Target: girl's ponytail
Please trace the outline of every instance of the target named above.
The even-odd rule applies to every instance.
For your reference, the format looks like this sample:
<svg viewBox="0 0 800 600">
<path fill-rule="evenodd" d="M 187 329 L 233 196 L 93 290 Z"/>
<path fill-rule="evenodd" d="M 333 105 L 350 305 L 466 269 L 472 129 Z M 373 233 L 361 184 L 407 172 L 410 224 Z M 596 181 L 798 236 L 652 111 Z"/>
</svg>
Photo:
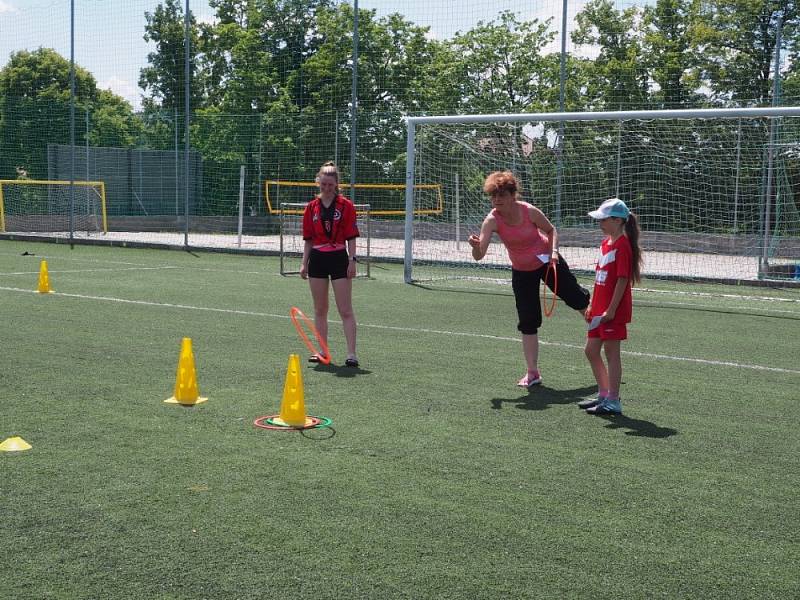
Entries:
<svg viewBox="0 0 800 600">
<path fill-rule="evenodd" d="M 641 273 L 643 262 L 643 258 L 639 240 L 640 238 L 640 227 L 636 215 L 631 211 L 625 223 L 625 232 L 631 246 L 632 252 L 632 277 L 633 281 L 638 283 L 641 278 Z"/>
</svg>

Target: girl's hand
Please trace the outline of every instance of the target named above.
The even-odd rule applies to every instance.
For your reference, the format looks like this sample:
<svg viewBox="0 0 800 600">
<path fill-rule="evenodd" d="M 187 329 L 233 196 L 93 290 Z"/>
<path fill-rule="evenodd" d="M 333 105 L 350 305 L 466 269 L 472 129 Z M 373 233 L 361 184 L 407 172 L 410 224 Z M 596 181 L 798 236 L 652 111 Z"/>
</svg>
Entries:
<svg viewBox="0 0 800 600">
<path fill-rule="evenodd" d="M 307 273 L 307 266 L 302 264 L 299 273 L 302 279 L 306 280 L 308 276 Z"/>
<path fill-rule="evenodd" d="M 587 323 L 591 322 L 592 317 L 591 313 L 591 309 L 592 308 L 588 307 L 583 311 L 583 314 L 584 318 Z"/>
<path fill-rule="evenodd" d="M 347 278 L 351 279 L 355 278 L 356 274 L 356 261 L 351 259 L 348 259 Z"/>
<path fill-rule="evenodd" d="M 479 236 L 475 234 L 471 234 L 467 240 L 471 247 L 475 248 L 479 246 L 480 242 L 480 240 Z"/>
<path fill-rule="evenodd" d="M 609 322 L 613 320 L 615 316 L 615 311 L 609 311 L 607 310 L 603 315 L 601 319 L 601 323 L 605 323 Z"/>
</svg>

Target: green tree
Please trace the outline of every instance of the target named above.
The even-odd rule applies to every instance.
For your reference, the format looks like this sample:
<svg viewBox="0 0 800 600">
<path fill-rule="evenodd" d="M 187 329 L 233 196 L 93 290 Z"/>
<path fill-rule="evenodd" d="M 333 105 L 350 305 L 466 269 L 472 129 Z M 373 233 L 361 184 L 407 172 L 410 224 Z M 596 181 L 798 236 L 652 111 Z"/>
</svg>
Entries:
<svg viewBox="0 0 800 600">
<path fill-rule="evenodd" d="M 299 107 L 308 102 L 305 82 L 295 74 L 307 56 L 312 55 L 319 44 L 317 29 L 317 13 L 327 5 L 328 0 L 212 0 L 209 5 L 216 10 L 215 22 L 201 25 L 200 45 L 201 55 L 200 75 L 206 106 L 196 111 L 192 142 L 203 152 L 206 163 L 206 194 L 217 196 L 212 200 L 220 210 L 234 201 L 225 190 L 238 188 L 238 165 L 247 165 L 249 197 L 260 197 L 263 178 L 279 177 L 274 168 L 275 161 L 282 166 L 300 164 L 297 117 Z M 293 178 L 281 169 L 280 178 Z M 268 166 L 264 161 L 277 158 Z"/>
<path fill-rule="evenodd" d="M 88 141 L 90 145 L 95 146 L 128 148 L 135 147 L 139 141 L 143 127 L 142 121 L 134 116 L 130 103 L 108 90 L 99 90 L 96 103 L 90 108 L 90 126 L 88 134 Z"/>
<path fill-rule="evenodd" d="M 514 13 L 506 10 L 489 23 L 479 22 L 477 26 L 465 33 L 458 33 L 446 44 L 447 49 L 439 53 L 439 105 L 447 108 L 449 112 L 497 113 L 508 112 L 534 112 L 553 109 L 554 90 L 556 100 L 559 83 L 559 60 L 557 54 L 545 54 L 545 47 L 554 40 L 556 33 L 550 30 L 550 21 L 520 21 Z"/>
<path fill-rule="evenodd" d="M 713 91 L 714 99 L 722 103 L 765 105 L 771 100 L 771 75 L 776 47 L 778 19 L 782 16 L 784 45 L 793 53 L 797 46 L 797 30 L 800 19 L 797 3 L 793 0 L 708 0 L 703 3 L 704 10 L 698 34 L 704 59 L 703 66 L 704 76 Z"/>
<path fill-rule="evenodd" d="M 659 0 L 653 5 L 645 6 L 643 16 L 644 33 L 643 50 L 647 66 L 653 80 L 657 87 L 652 92 L 653 102 L 662 108 L 687 108 L 701 103 L 699 67 L 701 59 L 697 43 L 697 31 L 700 24 L 699 18 L 700 0 Z"/>
<path fill-rule="evenodd" d="M 44 179 L 48 177 L 47 144 L 68 144 L 70 140 L 70 62 L 51 49 L 41 48 L 34 51 L 21 51 L 13 53 L 8 63 L 0 72 L 0 178 L 14 178 L 20 166 L 32 179 Z M 87 106 L 93 109 L 96 130 L 90 134 L 89 142 L 129 145 L 137 134 L 137 125 L 129 106 L 124 100 L 107 91 L 99 92 L 94 77 L 80 66 L 75 66 L 76 144 L 85 144 L 85 128 L 81 122 Z"/>
<path fill-rule="evenodd" d="M 395 13 L 378 19 L 374 10 L 359 10 L 358 112 L 357 134 L 359 150 L 357 176 L 359 182 L 403 181 L 405 144 L 402 117 L 407 114 L 417 112 L 423 107 L 433 78 L 432 61 L 435 43 L 427 39 L 427 28 L 417 26 Z M 340 134 L 340 145 L 346 149 L 350 143 L 352 111 L 351 105 L 353 8 L 349 5 L 343 5 L 320 12 L 318 24 L 321 43 L 317 51 L 306 60 L 295 76 L 304 78 L 309 99 L 302 108 L 303 121 L 306 126 L 304 133 L 312 140 L 325 140 L 325 144 L 312 162 L 332 156 L 337 123 Z M 347 165 L 350 161 L 342 159 L 341 163 Z M 349 156 L 349 152 L 345 151 L 340 155 Z"/>
<path fill-rule="evenodd" d="M 578 26 L 572 34 L 572 39 L 575 44 L 592 46 L 598 50 L 598 54 L 590 66 L 586 91 L 587 103 L 591 110 L 642 109 L 648 107 L 650 75 L 646 66 L 647 62 L 643 46 L 644 42 L 640 25 L 641 10 L 635 6 L 618 12 L 610 0 L 593 0 L 576 17 Z"/>
<path fill-rule="evenodd" d="M 183 111 L 185 104 L 185 55 L 186 51 L 185 18 L 179 0 L 167 0 L 157 6 L 154 12 L 145 12 L 146 22 L 144 40 L 155 44 L 157 50 L 149 53 L 147 58 L 149 65 L 140 70 L 139 85 L 146 95 L 144 105 L 146 109 L 160 109 L 170 112 L 174 110 Z M 201 105 L 201 97 L 199 92 L 201 85 L 196 76 L 199 61 L 198 40 L 198 29 L 194 16 L 190 14 L 190 91 L 191 107 L 195 108 Z"/>
</svg>

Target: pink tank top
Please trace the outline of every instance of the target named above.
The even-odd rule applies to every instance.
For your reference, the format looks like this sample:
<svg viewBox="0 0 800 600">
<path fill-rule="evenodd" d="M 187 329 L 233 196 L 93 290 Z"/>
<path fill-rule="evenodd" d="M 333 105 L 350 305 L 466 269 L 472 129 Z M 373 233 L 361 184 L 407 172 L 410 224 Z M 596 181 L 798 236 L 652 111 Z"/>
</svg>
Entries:
<svg viewBox="0 0 800 600">
<path fill-rule="evenodd" d="M 521 224 L 509 226 L 495 208 L 492 212 L 497 224 L 497 233 L 506 248 L 512 266 L 515 270 L 524 271 L 530 271 L 537 270 L 547 262 L 550 252 L 549 239 L 531 220 L 528 212 L 530 204 L 522 202 L 518 204 L 520 214 Z"/>
</svg>

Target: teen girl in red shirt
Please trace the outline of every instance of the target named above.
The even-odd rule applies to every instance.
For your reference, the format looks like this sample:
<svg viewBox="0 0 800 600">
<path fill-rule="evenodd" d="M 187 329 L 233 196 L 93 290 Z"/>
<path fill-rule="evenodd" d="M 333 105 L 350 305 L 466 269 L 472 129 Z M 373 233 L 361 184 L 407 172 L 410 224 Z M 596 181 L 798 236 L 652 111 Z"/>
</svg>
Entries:
<svg viewBox="0 0 800 600">
<path fill-rule="evenodd" d="M 356 355 L 356 321 L 352 304 L 352 280 L 356 275 L 356 239 L 359 235 L 356 220 L 356 212 L 352 201 L 339 193 L 339 173 L 334 163 L 328 162 L 321 167 L 316 179 L 320 193 L 306 205 L 303 217 L 303 229 L 304 249 L 300 274 L 303 279 L 308 279 L 313 299 L 315 324 L 320 336 L 327 344 L 328 332 L 329 285 L 333 288 L 337 308 L 343 324 L 347 347 L 346 366 L 359 367 Z M 309 362 L 319 362 L 320 358 L 316 353 L 309 358 Z"/>
<path fill-rule="evenodd" d="M 640 281 L 642 256 L 639 244 L 639 227 L 637 218 L 620 199 L 613 198 L 602 203 L 598 209 L 587 214 L 598 221 L 605 238 L 601 243 L 600 256 L 596 265 L 595 283 L 591 306 L 585 317 L 590 324 L 585 352 L 598 385 L 598 397 L 577 403 L 589 413 L 597 415 L 621 414 L 620 387 L 622 375 L 621 350 L 621 341 L 627 339 L 627 326 L 632 316 L 632 281 Z M 607 365 L 603 361 L 600 349 L 604 349 Z"/>
</svg>

